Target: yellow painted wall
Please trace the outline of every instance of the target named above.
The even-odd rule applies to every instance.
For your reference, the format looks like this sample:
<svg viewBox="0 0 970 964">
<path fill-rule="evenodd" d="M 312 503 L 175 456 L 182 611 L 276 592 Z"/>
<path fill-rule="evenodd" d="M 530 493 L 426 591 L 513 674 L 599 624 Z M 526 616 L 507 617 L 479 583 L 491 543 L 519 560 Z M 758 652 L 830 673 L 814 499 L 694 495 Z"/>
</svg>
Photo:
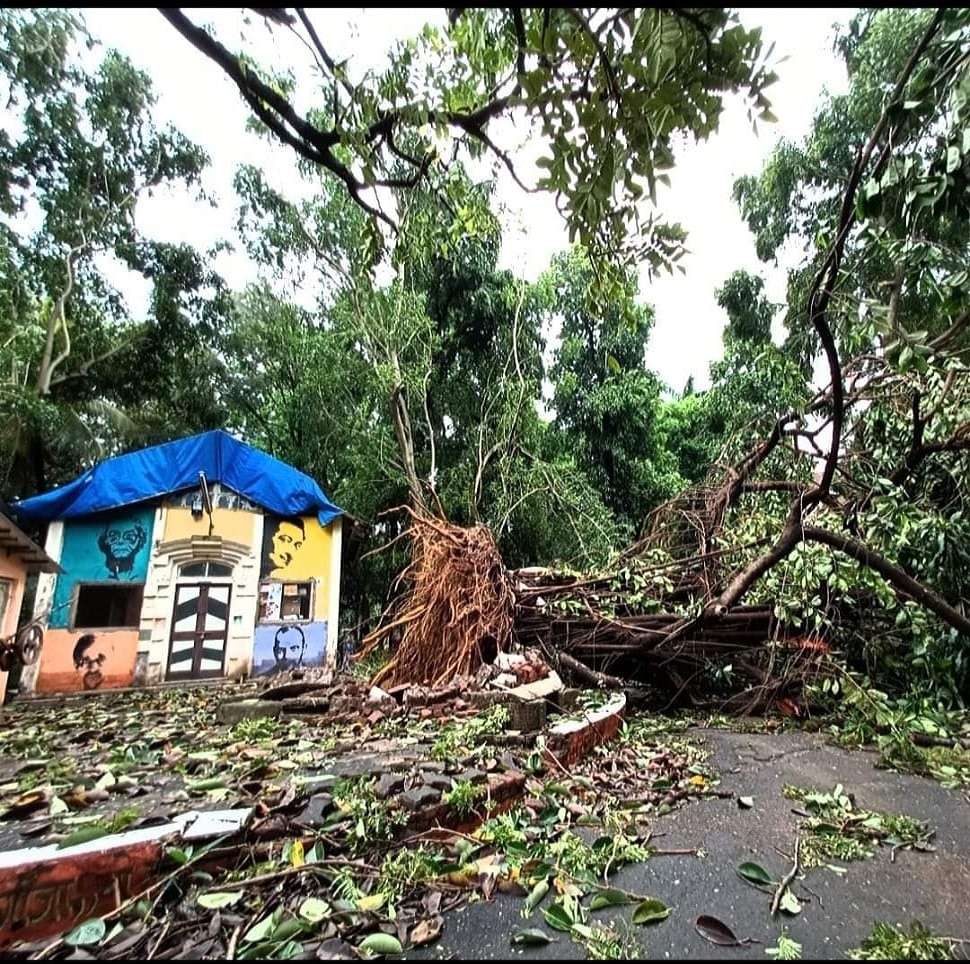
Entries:
<svg viewBox="0 0 970 964">
<path fill-rule="evenodd" d="M 332 526 L 321 526 L 315 514 L 301 517 L 302 527 L 295 526 L 291 520 L 267 514 L 264 520 L 262 579 L 288 582 L 315 581 L 313 612 L 312 617 L 317 620 L 328 618 L 332 562 L 331 552 Z"/>
<path fill-rule="evenodd" d="M 214 508 L 212 516 L 213 527 L 211 535 L 250 546 L 253 540 L 253 513 L 242 509 Z M 201 517 L 193 518 L 190 508 L 170 507 L 165 514 L 163 542 L 187 538 L 194 536 L 209 536 L 209 516 L 203 513 Z"/>
<path fill-rule="evenodd" d="M 45 635 L 37 680 L 36 693 L 70 692 L 91 689 L 105 689 L 132 686 L 138 641 L 138 628 L 92 630 L 49 629 Z M 75 653 L 80 637 L 93 634 L 94 639 L 84 651 Z"/>
<path fill-rule="evenodd" d="M 11 556 L 0 550 L 0 578 L 9 579 L 12 583 L 10 596 L 0 631 L 5 636 L 13 634 L 18 626 L 19 616 L 27 574 L 22 560 L 18 557 Z"/>
</svg>

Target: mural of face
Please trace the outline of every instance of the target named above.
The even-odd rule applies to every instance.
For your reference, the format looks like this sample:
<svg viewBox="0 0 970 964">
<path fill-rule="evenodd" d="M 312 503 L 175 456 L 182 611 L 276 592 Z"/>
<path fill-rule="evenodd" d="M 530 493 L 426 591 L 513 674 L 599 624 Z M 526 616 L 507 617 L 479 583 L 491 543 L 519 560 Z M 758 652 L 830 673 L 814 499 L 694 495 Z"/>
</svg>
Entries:
<svg viewBox="0 0 970 964">
<path fill-rule="evenodd" d="M 84 690 L 99 689 L 103 681 L 103 676 L 101 669 L 107 658 L 103 652 L 92 655 L 91 650 L 96 641 L 96 635 L 89 633 L 79 637 L 73 651 L 73 662 L 76 670 L 84 669 L 84 674 L 82 679 Z"/>
<path fill-rule="evenodd" d="M 254 636 L 251 668 L 253 677 L 266 677 L 282 673 L 288 670 L 324 667 L 327 663 L 327 639 L 328 623 L 321 622 L 287 622 L 282 624 L 257 624 Z"/>
<path fill-rule="evenodd" d="M 113 579 L 120 579 L 123 574 L 133 573 L 135 559 L 138 553 L 147 543 L 147 533 L 143 525 L 138 520 L 115 520 L 107 524 L 98 539 L 98 546 L 105 558 L 105 565 Z"/>
<path fill-rule="evenodd" d="M 272 538 L 272 546 L 270 554 L 270 560 L 276 569 L 285 569 L 291 564 L 306 540 L 304 525 L 302 519 L 295 518 L 281 520 Z"/>
<path fill-rule="evenodd" d="M 298 625 L 280 627 L 276 632 L 273 644 L 273 655 L 277 663 L 271 672 L 280 672 L 284 670 L 295 668 L 302 665 L 306 646 L 306 641 L 303 631 Z"/>
</svg>

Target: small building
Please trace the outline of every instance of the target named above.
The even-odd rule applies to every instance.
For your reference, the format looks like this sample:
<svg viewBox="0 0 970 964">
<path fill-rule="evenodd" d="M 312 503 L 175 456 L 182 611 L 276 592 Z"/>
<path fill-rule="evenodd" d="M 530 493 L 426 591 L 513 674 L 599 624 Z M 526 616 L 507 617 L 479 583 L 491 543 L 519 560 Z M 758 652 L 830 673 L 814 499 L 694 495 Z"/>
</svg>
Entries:
<svg viewBox="0 0 970 964">
<path fill-rule="evenodd" d="M 47 624 L 40 659 L 22 673 L 21 693 L 49 693 L 146 685 L 167 681 L 258 677 L 297 667 L 334 666 L 337 654 L 342 513 L 309 476 L 221 431 L 211 431 L 105 460 L 65 486 L 13 504 L 21 525 L 47 523 L 46 553 L 60 565 L 61 573 L 39 576 L 33 615 Z"/>
<path fill-rule="evenodd" d="M 13 641 L 17 633 L 26 584 L 29 576 L 34 573 L 56 573 L 59 569 L 57 563 L 14 522 L 11 516 L 12 510 L 4 504 L 0 504 L 0 642 L 11 656 L 10 663 L 14 662 Z M 0 705 L 4 702 L 9 672 L 0 666 Z M 7 665 L 9 660 L 3 659 L 3 665 Z"/>
</svg>

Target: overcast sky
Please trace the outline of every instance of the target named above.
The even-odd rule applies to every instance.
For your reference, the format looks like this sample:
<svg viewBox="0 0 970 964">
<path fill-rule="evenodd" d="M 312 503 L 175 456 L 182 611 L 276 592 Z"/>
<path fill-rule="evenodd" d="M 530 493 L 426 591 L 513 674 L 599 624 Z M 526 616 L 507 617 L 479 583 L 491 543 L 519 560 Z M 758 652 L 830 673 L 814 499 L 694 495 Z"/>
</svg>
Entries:
<svg viewBox="0 0 970 964">
<path fill-rule="evenodd" d="M 752 128 L 740 101 L 731 101 L 717 133 L 706 142 L 679 151 L 671 187 L 657 195 L 661 211 L 668 220 L 680 222 L 688 231 L 687 274 L 665 275 L 641 286 L 644 299 L 656 307 L 657 321 L 648 351 L 648 364 L 677 392 L 692 374 L 699 387 L 707 384 L 709 363 L 720 356 L 724 315 L 715 302 L 714 291 L 734 269 L 743 268 L 764 275 L 769 296 L 779 304 L 785 297 L 784 267 L 766 268 L 757 261 L 751 238 L 731 197 L 732 182 L 742 174 L 756 174 L 778 137 L 798 140 L 807 132 L 822 90 L 844 91 L 845 72 L 832 52 L 832 24 L 849 19 L 851 8 L 741 9 L 741 20 L 747 27 L 762 26 L 764 40 L 774 43 L 779 81 L 767 91 L 779 123 Z M 93 36 L 123 51 L 152 77 L 158 97 L 157 120 L 172 123 L 206 148 L 213 160 L 205 184 L 220 202 L 219 207 L 199 206 L 181 196 L 158 197 L 141 205 L 138 216 L 143 230 L 160 239 L 189 242 L 203 249 L 221 239 L 233 239 L 234 203 L 231 180 L 238 163 L 260 163 L 281 188 L 291 184 L 294 155 L 288 148 L 272 146 L 243 131 L 248 111 L 231 82 L 167 23 L 155 9 L 119 10 L 84 8 L 84 15 Z M 550 196 L 522 194 L 510 181 L 500 182 L 498 198 L 508 209 L 501 263 L 523 277 L 535 278 L 568 240 Z M 325 16 L 328 49 L 352 55 L 363 66 L 379 61 L 395 37 L 414 31 L 429 19 L 441 20 L 442 9 L 358 9 L 310 13 L 319 28 Z M 242 253 L 220 256 L 217 265 L 231 286 L 241 288 L 254 274 Z M 238 13 L 189 10 L 195 22 L 240 23 Z M 260 36 L 260 19 L 254 17 L 255 36 Z M 296 57 L 291 46 L 280 58 Z"/>
</svg>

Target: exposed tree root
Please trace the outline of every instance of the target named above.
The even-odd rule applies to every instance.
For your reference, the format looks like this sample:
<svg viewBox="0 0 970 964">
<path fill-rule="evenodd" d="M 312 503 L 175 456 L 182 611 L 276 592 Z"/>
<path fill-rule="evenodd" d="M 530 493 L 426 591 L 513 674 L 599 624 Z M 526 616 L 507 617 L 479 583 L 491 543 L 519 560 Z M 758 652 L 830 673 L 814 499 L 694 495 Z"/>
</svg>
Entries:
<svg viewBox="0 0 970 964">
<path fill-rule="evenodd" d="M 510 580 L 489 528 L 484 526 L 458 527 L 423 512 L 405 508 L 412 518 L 407 534 L 411 542 L 411 560 L 398 581 L 405 588 L 386 613 L 381 625 L 364 639 L 359 658 L 389 643 L 394 647 L 392 659 L 373 677 L 373 684 L 388 687 L 410 682 L 438 687 L 460 676 L 469 676 L 507 647 L 512 633 L 514 598 Z"/>
</svg>

